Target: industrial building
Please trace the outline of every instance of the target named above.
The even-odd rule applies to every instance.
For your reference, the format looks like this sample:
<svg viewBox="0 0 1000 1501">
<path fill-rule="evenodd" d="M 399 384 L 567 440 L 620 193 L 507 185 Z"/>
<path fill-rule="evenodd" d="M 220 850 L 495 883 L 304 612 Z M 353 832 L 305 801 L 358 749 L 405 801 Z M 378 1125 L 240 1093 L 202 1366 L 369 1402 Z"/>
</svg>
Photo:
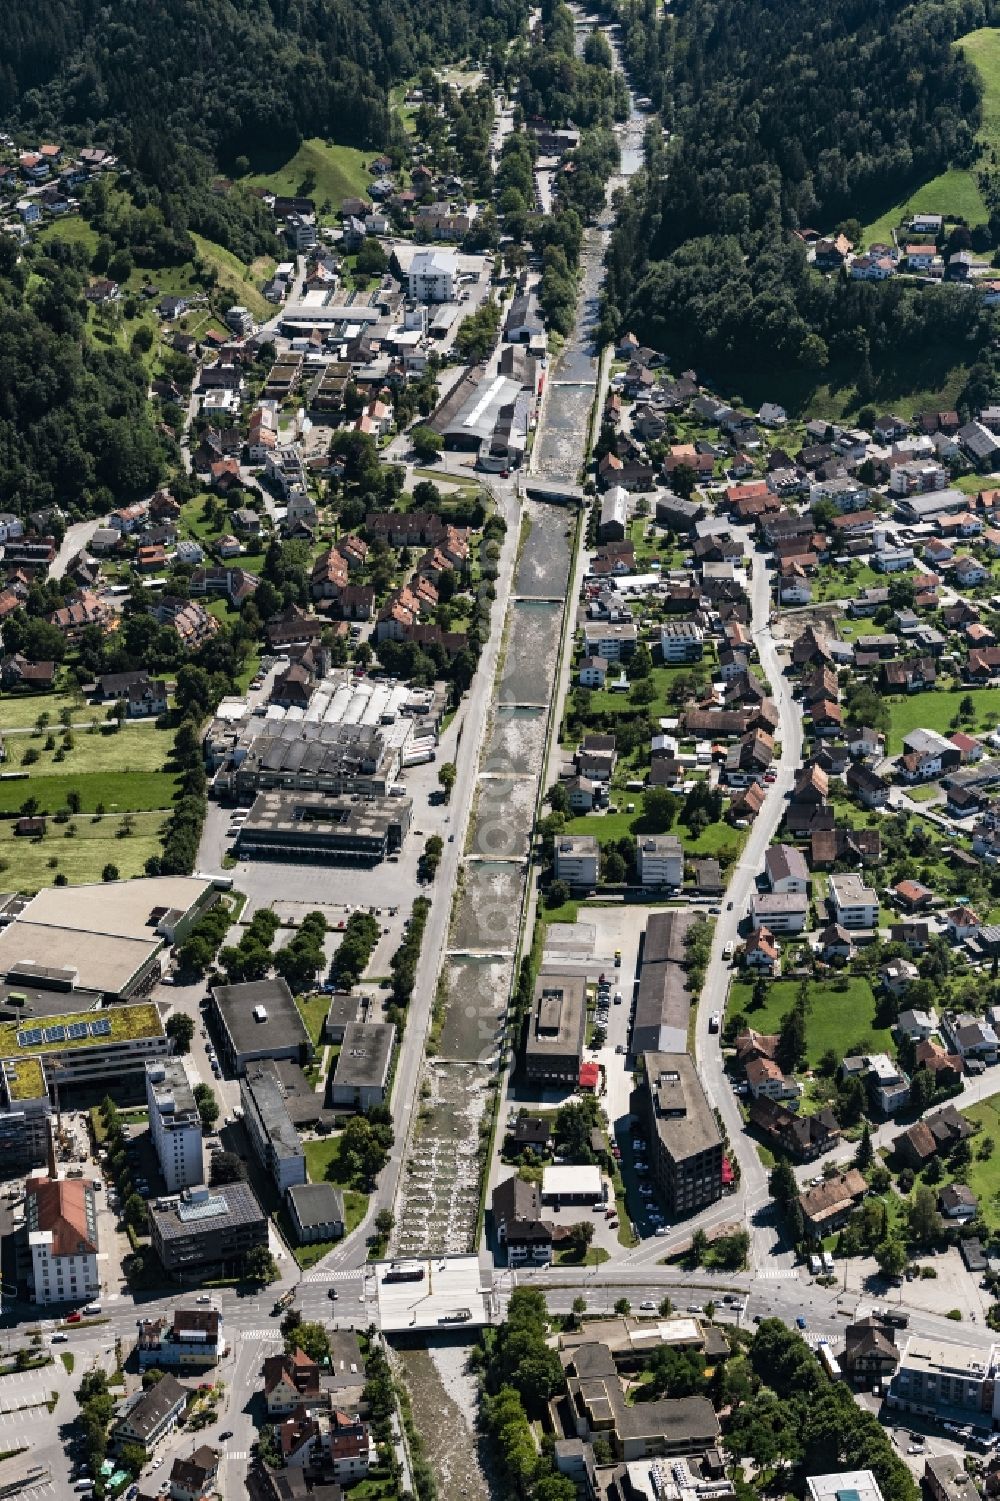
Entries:
<svg viewBox="0 0 1000 1501">
<path fill-rule="evenodd" d="M 668 1053 L 653 1051 L 645 1053 L 645 1078 L 637 1091 L 639 1112 L 646 1125 L 651 1145 L 650 1165 L 653 1182 L 662 1194 L 666 1211 L 671 1219 L 694 1213 L 718 1200 L 722 1195 L 723 1143 L 716 1117 L 700 1081 L 694 1061 L 686 1051 Z"/>
<path fill-rule="evenodd" d="M 301 794 L 272 791 L 258 793 L 236 840 L 237 857 L 374 865 L 401 849 L 412 818 L 412 801 L 404 797 L 326 797 L 320 794 Z"/>
<path fill-rule="evenodd" d="M 214 1015 L 222 1035 L 222 1055 L 237 1076 L 242 1075 L 249 1063 L 265 1059 L 287 1059 L 302 1065 L 311 1059 L 313 1051 L 310 1039 L 287 983 L 280 978 L 217 986 L 210 990 Z"/>
<path fill-rule="evenodd" d="M 543 971 L 537 979 L 529 1020 L 524 1059 L 524 1069 L 527 1080 L 544 1084 L 561 1083 L 574 1087 L 578 1082 L 585 1038 L 587 1010 L 585 982 L 583 976 Z"/>
<path fill-rule="evenodd" d="M 239 1181 L 212 1190 L 204 1186 L 185 1190 L 178 1198 L 159 1199 L 149 1206 L 149 1226 L 152 1245 L 167 1272 L 183 1275 L 188 1271 L 196 1273 L 208 1266 L 237 1267 L 252 1248 L 268 1244 L 268 1221 L 249 1185 Z"/>
<path fill-rule="evenodd" d="M 197 921 L 219 896 L 220 882 L 181 875 L 43 889 L 26 904 L 15 920 L 0 931 L 0 974 L 16 973 L 42 987 L 86 990 L 113 1001 L 132 999 L 148 991 L 161 977 L 160 955 L 168 945 L 183 942 Z"/>
<path fill-rule="evenodd" d="M 240 1094 L 243 1110 L 243 1122 L 254 1153 L 282 1196 L 293 1186 L 306 1183 L 307 1176 L 304 1152 L 299 1135 L 289 1115 L 276 1066 L 271 1059 L 249 1063 L 240 1080 Z"/>
<path fill-rule="evenodd" d="M 648 1052 L 680 1053 L 685 1051 L 691 1000 L 685 968 L 687 935 L 697 916 L 687 912 L 664 910 L 651 914 L 644 937 L 638 990 L 633 1021 L 631 1051 L 636 1054 Z"/>
<path fill-rule="evenodd" d="M 215 777 L 214 787 L 217 793 L 249 806 L 259 791 L 278 790 L 385 798 L 398 778 L 413 730 L 412 721 L 401 721 L 389 729 L 373 724 L 312 722 L 288 718 L 280 720 L 265 720 L 257 733 L 246 737 L 226 756 Z"/>
</svg>

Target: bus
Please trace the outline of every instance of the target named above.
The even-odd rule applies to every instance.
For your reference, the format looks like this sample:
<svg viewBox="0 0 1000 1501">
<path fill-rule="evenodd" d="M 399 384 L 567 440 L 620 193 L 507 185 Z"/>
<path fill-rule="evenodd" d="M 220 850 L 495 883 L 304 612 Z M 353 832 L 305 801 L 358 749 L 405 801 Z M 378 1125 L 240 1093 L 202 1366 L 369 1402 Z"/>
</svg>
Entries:
<svg viewBox="0 0 1000 1501">
<path fill-rule="evenodd" d="M 841 1369 L 828 1340 L 821 1340 L 817 1347 L 818 1356 L 827 1374 L 832 1381 L 839 1381 L 841 1377 Z"/>
</svg>

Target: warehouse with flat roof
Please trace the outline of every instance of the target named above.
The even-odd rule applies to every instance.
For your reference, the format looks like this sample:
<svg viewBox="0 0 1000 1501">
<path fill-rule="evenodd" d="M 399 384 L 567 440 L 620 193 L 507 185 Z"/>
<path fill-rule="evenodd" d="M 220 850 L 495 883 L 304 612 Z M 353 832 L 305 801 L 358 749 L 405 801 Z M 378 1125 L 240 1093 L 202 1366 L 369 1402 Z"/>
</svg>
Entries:
<svg viewBox="0 0 1000 1501">
<path fill-rule="evenodd" d="M 330 1099 L 332 1106 L 362 1112 L 385 1101 L 391 1065 L 396 1029 L 392 1023 L 364 1023 L 352 1022 L 346 1026 L 342 1045 L 330 1081 Z"/>
<path fill-rule="evenodd" d="M 412 801 L 405 797 L 327 797 L 322 795 L 271 791 L 259 792 L 237 837 L 237 857 L 373 865 L 401 849 L 412 818 Z"/>
</svg>

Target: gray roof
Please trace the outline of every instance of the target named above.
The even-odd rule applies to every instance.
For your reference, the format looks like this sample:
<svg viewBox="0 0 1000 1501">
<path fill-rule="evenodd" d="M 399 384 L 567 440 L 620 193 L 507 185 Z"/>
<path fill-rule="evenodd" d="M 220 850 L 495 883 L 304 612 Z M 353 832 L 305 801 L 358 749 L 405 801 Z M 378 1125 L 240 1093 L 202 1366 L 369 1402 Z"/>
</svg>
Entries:
<svg viewBox="0 0 1000 1501">
<path fill-rule="evenodd" d="M 343 1223 L 345 1218 L 343 1195 L 336 1187 L 326 1183 L 292 1185 L 287 1191 L 287 1197 L 293 1208 L 294 1219 L 304 1228 L 335 1223 Z"/>
<path fill-rule="evenodd" d="M 264 1222 L 265 1216 L 249 1183 L 237 1182 L 212 1190 L 203 1198 L 191 1199 L 189 1191 L 174 1199 L 157 1201 L 149 1205 L 150 1216 L 156 1223 L 161 1241 L 185 1240 L 198 1233 L 200 1229 L 213 1235 L 226 1226 Z M 211 1204 L 212 1210 L 202 1209 Z"/>
<path fill-rule="evenodd" d="M 668 1051 L 684 1047 L 691 1004 L 683 962 L 686 956 L 685 939 L 696 918 L 690 913 L 669 910 L 652 913 L 646 928 L 633 1028 L 633 1045 L 636 1052 L 664 1048 Z"/>
<path fill-rule="evenodd" d="M 647 1084 L 655 1104 L 655 1123 L 659 1138 L 673 1160 L 677 1162 L 717 1147 L 722 1139 L 714 1112 L 701 1084 L 694 1061 L 686 1052 L 670 1053 L 648 1052 L 645 1059 Z"/>
<path fill-rule="evenodd" d="M 283 1051 L 294 1046 L 304 1046 L 308 1053 L 310 1049 L 309 1037 L 288 986 L 283 979 L 278 978 L 231 985 L 215 986 L 212 991 L 213 999 L 236 1054 L 255 1053 L 267 1055 L 269 1047 Z M 263 1005 L 267 1014 L 265 1020 L 259 1021 L 254 1018 L 254 1008 Z"/>
<path fill-rule="evenodd" d="M 153 1434 L 179 1401 L 186 1400 L 187 1389 L 167 1372 L 156 1385 L 143 1392 L 119 1413 L 115 1425 L 127 1419 L 129 1426 L 139 1434 Z"/>
<path fill-rule="evenodd" d="M 347 1025 L 341 1051 L 337 1059 L 332 1080 L 334 1087 L 361 1087 L 385 1084 L 395 1036 L 395 1026 L 389 1023 L 364 1023 L 352 1022 Z"/>
<path fill-rule="evenodd" d="M 244 1103 L 257 1115 L 263 1138 L 271 1143 L 276 1157 L 280 1159 L 300 1158 L 304 1154 L 298 1133 L 291 1120 L 273 1060 L 265 1059 L 248 1064 L 241 1088 Z"/>
</svg>

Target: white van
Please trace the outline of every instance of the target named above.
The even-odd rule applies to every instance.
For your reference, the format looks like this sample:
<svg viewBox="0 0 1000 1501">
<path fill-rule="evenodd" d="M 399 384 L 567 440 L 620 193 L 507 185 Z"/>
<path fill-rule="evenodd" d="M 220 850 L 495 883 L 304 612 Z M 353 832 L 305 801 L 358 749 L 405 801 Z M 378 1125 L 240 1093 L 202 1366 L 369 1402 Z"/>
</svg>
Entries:
<svg viewBox="0 0 1000 1501">
<path fill-rule="evenodd" d="M 811 1254 L 809 1260 L 809 1270 L 812 1275 L 818 1275 L 821 1271 L 821 1264 L 820 1257 L 816 1254 Z"/>
<path fill-rule="evenodd" d="M 97 1301 L 86 1306 L 83 1311 L 85 1315 L 92 1316 L 100 1315 L 102 1312 L 102 1305 Z"/>
<path fill-rule="evenodd" d="M 823 1270 L 827 1273 L 832 1273 L 834 1270 L 834 1260 L 831 1252 L 823 1250 L 821 1259 L 822 1259 Z"/>
</svg>

